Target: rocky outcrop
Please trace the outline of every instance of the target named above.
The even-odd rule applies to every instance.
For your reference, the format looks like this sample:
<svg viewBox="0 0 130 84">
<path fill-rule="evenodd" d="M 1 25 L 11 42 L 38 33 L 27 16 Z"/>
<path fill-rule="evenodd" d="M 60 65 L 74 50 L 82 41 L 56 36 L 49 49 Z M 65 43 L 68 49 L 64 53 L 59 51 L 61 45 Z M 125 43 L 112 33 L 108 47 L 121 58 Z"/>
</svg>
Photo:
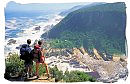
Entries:
<svg viewBox="0 0 130 84">
<path fill-rule="evenodd" d="M 126 66 L 123 66 L 121 62 L 119 61 L 117 62 L 111 61 L 97 60 L 93 58 L 88 55 L 83 55 L 82 57 L 78 57 L 78 59 L 76 56 L 78 62 L 86 64 L 91 70 L 96 71 L 97 71 L 100 76 L 100 78 L 98 78 L 98 81 L 107 82 L 114 82 L 118 80 L 119 79 L 126 79 L 128 75 L 128 71 Z"/>
<path fill-rule="evenodd" d="M 36 26 L 34 30 L 40 30 L 41 27 L 39 25 L 37 28 Z"/>
<path fill-rule="evenodd" d="M 88 55 L 87 49 L 86 51 L 82 46 L 80 49 L 79 47 L 80 52 L 84 55 Z"/>
<path fill-rule="evenodd" d="M 99 54 L 97 50 L 98 49 L 93 48 L 93 52 L 96 58 L 96 59 L 100 60 L 104 60 L 103 59 Z"/>
<path fill-rule="evenodd" d="M 70 50 L 66 49 L 49 49 L 51 50 L 47 51 L 47 56 L 69 56 L 72 52 L 70 48 Z"/>
<path fill-rule="evenodd" d="M 10 39 L 7 44 L 7 45 L 16 44 L 16 40 L 12 39 Z"/>
<path fill-rule="evenodd" d="M 72 50 L 70 49 L 52 49 L 50 55 L 54 55 L 48 58 L 52 60 L 49 64 L 51 66 L 57 65 L 60 70 L 65 71 L 67 70 L 65 69 L 74 70 L 80 70 L 88 73 L 89 74 L 90 74 L 95 77 L 96 77 L 97 80 L 103 82 L 114 82 L 119 80 L 117 79 L 122 79 L 126 80 L 126 79 L 128 75 L 128 70 L 126 66 L 127 66 L 127 61 L 124 60 L 128 58 L 123 57 L 122 59 L 120 58 L 121 59 L 117 61 L 109 60 L 105 61 L 102 57 L 100 53 L 99 54 L 98 50 L 94 49 L 93 50 L 94 55 L 99 59 L 95 59 L 92 55 L 91 57 L 84 48 L 73 48 Z M 56 54 L 56 52 L 60 52 L 61 54 L 61 52 L 65 55 L 57 54 L 57 57 L 55 57 L 54 53 Z M 68 56 L 62 52 L 64 52 L 69 53 Z M 51 54 L 52 53 L 53 51 L 53 54 Z M 106 54 L 102 54 L 104 55 Z M 103 56 L 105 57 L 107 56 Z"/>
</svg>

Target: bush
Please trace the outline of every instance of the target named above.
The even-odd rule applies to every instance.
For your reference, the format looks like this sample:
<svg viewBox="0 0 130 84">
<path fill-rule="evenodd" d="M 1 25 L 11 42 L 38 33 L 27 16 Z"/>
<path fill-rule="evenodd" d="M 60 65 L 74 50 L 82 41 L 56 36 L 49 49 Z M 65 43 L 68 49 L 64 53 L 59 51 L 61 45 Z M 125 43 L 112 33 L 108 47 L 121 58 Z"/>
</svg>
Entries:
<svg viewBox="0 0 130 84">
<path fill-rule="evenodd" d="M 88 81 L 95 82 L 96 80 L 96 79 L 88 75 L 87 73 L 79 71 L 73 71 L 69 72 L 67 70 L 64 75 L 64 79 L 62 79 L 66 82 L 83 82 Z"/>
<path fill-rule="evenodd" d="M 54 77 L 56 82 L 57 82 L 63 79 L 64 75 L 63 77 L 63 72 L 58 70 L 57 66 L 56 66 L 52 68 L 50 68 L 50 73 L 52 76 L 53 79 Z"/>
<path fill-rule="evenodd" d="M 20 56 L 19 58 L 18 54 L 14 53 L 15 54 L 11 54 L 8 56 L 10 57 L 5 59 L 5 63 L 6 67 L 5 68 L 5 78 L 8 79 L 11 77 L 16 77 L 20 75 L 24 72 L 24 63 L 21 59 L 20 61 Z"/>
<path fill-rule="evenodd" d="M 87 74 L 87 73 L 79 71 L 72 71 L 68 72 L 70 71 L 65 71 L 64 75 L 63 76 L 63 72 L 58 70 L 57 66 L 56 66 L 52 68 L 50 68 L 50 74 L 51 74 L 53 78 L 55 78 L 56 83 L 57 82 L 63 80 L 65 82 L 83 82 L 87 81 L 94 82 L 96 81 L 96 79 Z"/>
<path fill-rule="evenodd" d="M 22 60 L 20 60 L 20 58 L 18 54 L 14 53 L 15 54 L 11 54 L 8 56 L 9 57 L 5 59 L 5 64 L 6 68 L 5 66 L 5 72 L 4 77 L 7 79 L 9 79 L 13 77 L 19 77 L 24 75 L 25 74 L 24 71 L 25 73 L 24 61 Z M 39 75 L 41 75 L 46 72 L 45 66 L 43 69 L 43 67 L 40 63 L 39 68 Z M 32 67 L 32 72 L 36 72 L 36 66 L 35 68 L 36 64 L 34 63 Z"/>
</svg>

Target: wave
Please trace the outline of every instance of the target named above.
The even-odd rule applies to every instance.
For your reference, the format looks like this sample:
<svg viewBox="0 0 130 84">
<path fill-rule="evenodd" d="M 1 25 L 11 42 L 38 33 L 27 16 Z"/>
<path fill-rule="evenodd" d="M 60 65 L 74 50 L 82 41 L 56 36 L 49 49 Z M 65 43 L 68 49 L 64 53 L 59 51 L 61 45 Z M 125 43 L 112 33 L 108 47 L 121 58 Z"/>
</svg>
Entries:
<svg viewBox="0 0 130 84">
<path fill-rule="evenodd" d="M 40 22 L 35 24 L 31 27 L 27 28 L 23 28 L 22 31 L 23 32 L 15 33 L 14 31 L 14 34 L 18 37 L 7 38 L 5 41 L 5 53 L 4 53 L 6 57 L 10 52 L 15 53 L 13 52 L 18 53 L 19 53 L 19 49 L 20 45 L 26 43 L 27 38 L 28 39 L 31 39 L 32 41 L 32 45 L 36 39 L 37 40 L 42 39 L 40 38 L 42 34 L 50 30 L 52 27 L 53 26 L 60 22 L 63 18 L 63 16 L 57 15 L 53 15 L 53 17 L 48 19 L 46 22 L 42 21 L 44 22 Z M 30 25 L 29 22 L 28 25 Z"/>
</svg>

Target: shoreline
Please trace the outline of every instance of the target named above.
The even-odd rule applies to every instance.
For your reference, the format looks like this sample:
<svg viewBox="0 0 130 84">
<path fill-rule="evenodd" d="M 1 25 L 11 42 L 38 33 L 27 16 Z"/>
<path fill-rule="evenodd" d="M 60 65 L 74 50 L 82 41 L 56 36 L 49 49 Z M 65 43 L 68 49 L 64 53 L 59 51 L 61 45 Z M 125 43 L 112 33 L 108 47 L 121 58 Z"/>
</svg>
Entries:
<svg viewBox="0 0 130 84">
<path fill-rule="evenodd" d="M 41 35 L 46 32 L 50 30 L 52 26 L 53 24 L 53 26 L 60 22 L 64 17 L 57 14 L 58 15 L 54 15 L 54 17 L 45 22 L 41 22 L 36 24 L 33 26 L 29 28 L 23 30 L 25 31 L 22 32 L 17 34 L 18 36 L 18 38 L 9 38 L 5 40 L 4 54 L 6 58 L 6 55 L 7 57 L 9 53 L 19 53 L 19 49 L 18 49 L 20 46 L 21 45 L 25 43 L 26 43 L 27 38 L 28 39 L 31 39 L 32 40 L 32 44 L 36 41 L 34 40 L 38 40 L 41 39 Z M 36 28 L 41 27 L 38 29 Z"/>
</svg>

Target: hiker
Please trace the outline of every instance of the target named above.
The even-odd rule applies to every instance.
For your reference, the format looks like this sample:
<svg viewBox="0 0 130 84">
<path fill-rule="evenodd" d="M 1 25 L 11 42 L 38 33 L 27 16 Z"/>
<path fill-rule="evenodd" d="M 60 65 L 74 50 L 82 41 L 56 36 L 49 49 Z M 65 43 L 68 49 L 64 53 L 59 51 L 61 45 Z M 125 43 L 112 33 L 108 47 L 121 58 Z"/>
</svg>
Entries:
<svg viewBox="0 0 130 84">
<path fill-rule="evenodd" d="M 45 64 L 46 72 L 49 79 L 49 72 L 47 64 L 45 62 L 45 58 L 44 53 L 45 55 L 45 50 L 41 47 L 42 45 L 42 41 L 38 41 L 38 44 L 34 45 L 34 51 L 33 49 L 34 54 L 33 52 L 34 56 L 34 60 L 36 63 L 36 75 L 38 79 L 39 77 L 39 64 L 42 64 L 43 68 Z"/>
<path fill-rule="evenodd" d="M 31 41 L 29 38 L 27 41 L 27 44 L 23 44 L 21 48 L 20 49 L 20 59 L 24 60 L 25 70 L 27 79 L 28 78 L 32 76 L 32 68 L 33 62 L 33 58 L 30 53 L 31 53 L 31 49 L 32 50 L 30 46 L 31 42 Z"/>
</svg>

